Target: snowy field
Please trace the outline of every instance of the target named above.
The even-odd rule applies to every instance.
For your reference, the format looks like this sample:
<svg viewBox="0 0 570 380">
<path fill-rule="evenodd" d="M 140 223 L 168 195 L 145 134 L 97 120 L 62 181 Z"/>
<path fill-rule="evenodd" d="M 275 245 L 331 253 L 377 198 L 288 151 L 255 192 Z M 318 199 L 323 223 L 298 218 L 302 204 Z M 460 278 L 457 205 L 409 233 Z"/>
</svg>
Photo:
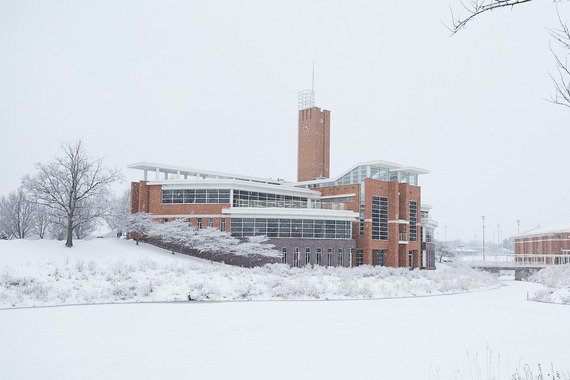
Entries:
<svg viewBox="0 0 570 380">
<path fill-rule="evenodd" d="M 387 379 L 510 379 L 517 370 L 522 374 L 527 364 L 537 377 L 540 363 L 546 380 L 552 363 L 556 370 L 566 373 L 570 370 L 570 331 L 567 327 L 570 311 L 568 306 L 528 301 L 527 297 L 544 288 L 540 283 L 502 281 L 498 287 L 485 276 L 471 285 L 489 289 L 452 295 L 382 299 L 299 301 L 295 300 L 222 302 L 132 303 L 30 308 L 7 305 L 0 312 L 0 379 Z M 126 241 L 97 240 L 77 243 L 77 249 L 69 250 L 54 242 L 0 242 L 0 264 L 5 278 L 39 282 L 45 275 L 45 265 L 51 278 L 58 267 L 64 287 L 90 288 L 88 292 L 96 301 L 95 292 L 106 292 L 102 285 L 84 280 L 82 276 L 109 276 L 114 267 L 121 278 L 141 276 L 140 266 L 154 276 L 170 268 L 176 273 L 159 281 L 174 281 L 178 276 L 185 279 L 176 285 L 159 284 L 151 294 L 174 295 L 176 287 L 189 285 L 187 277 L 204 276 L 215 267 L 227 277 L 245 274 L 240 270 L 168 253 L 148 246 L 137 247 Z M 448 283 L 445 273 L 454 273 L 458 283 L 468 283 L 461 269 L 447 267 L 419 280 L 426 283 Z M 40 286 L 47 295 L 37 303 L 46 304 L 60 300 L 70 304 L 72 299 L 49 294 L 57 291 L 57 285 L 42 281 Z M 418 278 L 401 278 L 399 283 L 392 274 L 375 282 L 392 281 L 399 295 L 405 295 L 404 289 L 417 291 L 415 286 L 400 284 L 417 282 Z M 205 287 L 220 282 L 219 274 L 213 274 L 213 281 L 201 280 Z M 63 293 L 81 295 L 76 300 L 83 303 L 86 292 L 68 290 Z M 20 288 L 17 293 L 29 288 L 32 295 L 44 294 L 32 286 Z M 373 277 L 362 272 L 355 281 L 368 281 Z M 232 282 L 219 286 L 218 294 L 235 294 L 221 291 Z M 301 280 L 302 270 L 289 280 Z M 335 287 L 325 288 L 329 299 Z M 260 281 L 260 277 L 251 276 L 247 281 Z M 265 298 L 273 293 L 261 290 Z M 23 297 L 21 301 L 25 305 L 31 299 Z M 185 289 L 177 292 L 182 299 Z M 314 281 L 305 279 L 305 286 Z"/>
</svg>

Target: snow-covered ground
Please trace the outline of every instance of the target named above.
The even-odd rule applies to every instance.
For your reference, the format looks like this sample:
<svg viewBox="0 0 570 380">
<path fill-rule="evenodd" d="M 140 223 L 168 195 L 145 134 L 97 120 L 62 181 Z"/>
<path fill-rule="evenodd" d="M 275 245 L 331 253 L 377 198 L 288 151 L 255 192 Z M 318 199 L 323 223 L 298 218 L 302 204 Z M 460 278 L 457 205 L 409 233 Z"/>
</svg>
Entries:
<svg viewBox="0 0 570 380">
<path fill-rule="evenodd" d="M 443 265 L 438 271 L 425 271 L 364 266 L 357 268 L 291 268 L 280 264 L 251 269 L 230 266 L 176 254 L 151 246 L 118 239 L 97 239 L 89 241 L 77 241 L 72 249 L 65 248 L 60 241 L 28 241 L 24 240 L 0 241 L 0 308 L 49 305 L 165 301 L 212 300 L 266 300 L 363 299 L 445 294 L 498 287 L 497 281 L 486 273 L 475 272 L 467 267 Z"/>
<path fill-rule="evenodd" d="M 0 310 L 0 379 L 138 379 L 476 379 L 512 379 L 512 374 L 526 363 L 537 375 L 539 362 L 550 374 L 550 363 L 559 371 L 570 371 L 570 331 L 567 326 L 570 315 L 570 307 L 527 301 L 526 297 L 541 286 L 533 283 L 508 281 L 498 289 L 445 296 L 372 300 L 338 301 L 189 302 L 183 303 L 104 305 L 14 309 Z"/>
<path fill-rule="evenodd" d="M 546 380 L 551 367 L 566 374 L 570 369 L 570 331 L 567 327 L 570 311 L 567 306 L 527 301 L 543 285 L 527 282 L 503 281 L 501 286 L 493 288 L 488 281 L 482 281 L 489 290 L 441 296 L 381 299 L 318 301 L 278 300 L 274 301 L 141 303 L 87 305 L 59 307 L 20 308 L 7 305 L 0 312 L 0 379 L 350 379 L 512 379 L 515 372 L 523 373 L 526 364 L 537 377 L 540 363 Z M 173 285 L 160 284 L 155 288 L 163 295 L 174 296 L 176 287 L 190 285 L 189 278 L 207 276 L 208 271 L 224 273 L 226 277 L 243 276 L 249 271 L 172 254 L 147 246 L 133 246 L 131 242 L 96 240 L 91 242 L 77 242 L 77 249 L 66 249 L 57 242 L 0 242 L 0 269 L 14 278 L 38 279 L 45 277 L 45 266 L 52 268 L 51 278 L 57 268 L 70 268 L 56 282 L 42 284 L 48 294 L 41 304 L 70 299 L 49 296 L 49 292 L 56 292 L 59 280 L 69 288 L 64 294 L 82 294 L 76 301 L 83 302 L 85 294 L 70 286 L 91 288 L 88 293 L 104 292 L 104 286 L 87 280 L 116 267 L 120 277 L 137 277 L 147 270 L 146 281 L 170 268 L 174 273 L 170 278 L 163 274 L 160 281 L 177 281 L 178 276 L 186 279 Z M 447 268 L 429 275 L 440 280 L 449 272 L 461 277 L 464 269 Z M 215 274 L 210 283 L 203 279 L 204 284 L 218 283 L 223 275 Z M 360 273 L 356 282 L 377 276 Z M 400 282 L 413 282 L 419 279 L 403 277 Z M 328 273 L 324 268 L 314 281 Z M 187 293 L 185 289 L 178 292 L 181 298 Z M 247 281 L 260 280 L 252 275 Z M 218 286 L 223 289 L 234 282 Z M 302 279 L 292 275 L 291 281 Z"/>
</svg>

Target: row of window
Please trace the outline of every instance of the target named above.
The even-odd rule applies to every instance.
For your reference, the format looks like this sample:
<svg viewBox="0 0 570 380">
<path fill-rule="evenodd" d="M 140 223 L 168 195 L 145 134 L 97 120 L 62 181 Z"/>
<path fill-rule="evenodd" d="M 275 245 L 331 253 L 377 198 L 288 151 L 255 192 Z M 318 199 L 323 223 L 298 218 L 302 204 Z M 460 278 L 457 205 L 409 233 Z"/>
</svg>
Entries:
<svg viewBox="0 0 570 380">
<path fill-rule="evenodd" d="M 312 255 L 311 248 L 305 248 L 304 263 L 305 265 L 309 265 L 313 263 L 316 265 L 323 265 L 323 259 L 322 261 L 323 253 L 322 248 L 317 248 L 315 254 L 315 258 L 313 261 Z M 300 267 L 300 251 L 298 247 L 294 247 L 293 250 L 293 267 Z M 344 252 L 343 248 L 339 248 L 337 252 L 337 257 L 336 266 L 344 266 Z M 328 247 L 326 258 L 326 266 L 333 266 L 333 249 Z M 281 253 L 281 257 L 282 263 L 287 263 L 288 256 L 287 248 L 283 246 Z"/>
<path fill-rule="evenodd" d="M 230 190 L 226 189 L 174 189 L 176 190 L 162 189 L 162 204 L 230 204 Z"/>
<path fill-rule="evenodd" d="M 351 239 L 351 221 L 345 221 L 302 219 L 250 218 L 231 218 L 230 225 L 230 231 L 232 235 L 237 237 L 254 236 L 259 236 L 263 235 L 269 237 L 290 238 L 288 237 L 309 238 L 346 239 Z"/>
<path fill-rule="evenodd" d="M 292 208 L 306 208 L 308 203 L 308 198 L 284 195 L 265 193 L 248 191 L 238 190 L 234 190 L 233 199 L 233 207 L 269 207 Z"/>
<path fill-rule="evenodd" d="M 230 204 L 230 189 L 162 189 L 162 204 Z M 234 207 L 271 207 L 294 208 L 306 208 L 308 203 L 308 198 L 248 191 L 234 190 L 233 198 L 232 202 Z"/>
</svg>

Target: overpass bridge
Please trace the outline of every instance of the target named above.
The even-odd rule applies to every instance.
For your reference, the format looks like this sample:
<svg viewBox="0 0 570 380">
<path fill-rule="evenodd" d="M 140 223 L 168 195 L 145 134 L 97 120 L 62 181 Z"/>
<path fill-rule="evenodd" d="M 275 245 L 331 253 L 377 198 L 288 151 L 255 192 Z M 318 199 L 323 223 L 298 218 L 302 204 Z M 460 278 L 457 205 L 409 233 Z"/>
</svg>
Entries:
<svg viewBox="0 0 570 380">
<path fill-rule="evenodd" d="M 457 260 L 465 263 L 475 269 L 484 270 L 498 275 L 501 271 L 515 271 L 515 280 L 522 280 L 527 278 L 534 273 L 548 266 L 570 264 L 570 254 L 499 254 L 501 255 L 469 256 L 458 256 Z"/>
</svg>

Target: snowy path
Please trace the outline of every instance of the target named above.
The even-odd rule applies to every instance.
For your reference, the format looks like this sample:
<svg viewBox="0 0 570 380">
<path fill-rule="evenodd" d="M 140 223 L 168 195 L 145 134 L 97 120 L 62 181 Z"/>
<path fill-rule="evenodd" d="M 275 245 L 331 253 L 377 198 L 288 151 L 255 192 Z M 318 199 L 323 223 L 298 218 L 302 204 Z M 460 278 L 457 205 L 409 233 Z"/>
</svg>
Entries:
<svg viewBox="0 0 570 380">
<path fill-rule="evenodd" d="M 0 379 L 287 379 L 429 379 L 461 379 L 486 378 L 487 354 L 492 358 L 491 367 L 493 376 L 508 379 L 521 359 L 535 368 L 537 362 L 566 371 L 570 369 L 570 332 L 566 327 L 570 317 L 570 307 L 526 301 L 526 293 L 538 288 L 537 284 L 506 281 L 500 289 L 456 295 L 417 298 L 353 301 L 300 301 L 106 305 L 0 310 Z M 455 377 L 454 369 L 461 372 Z"/>
</svg>

